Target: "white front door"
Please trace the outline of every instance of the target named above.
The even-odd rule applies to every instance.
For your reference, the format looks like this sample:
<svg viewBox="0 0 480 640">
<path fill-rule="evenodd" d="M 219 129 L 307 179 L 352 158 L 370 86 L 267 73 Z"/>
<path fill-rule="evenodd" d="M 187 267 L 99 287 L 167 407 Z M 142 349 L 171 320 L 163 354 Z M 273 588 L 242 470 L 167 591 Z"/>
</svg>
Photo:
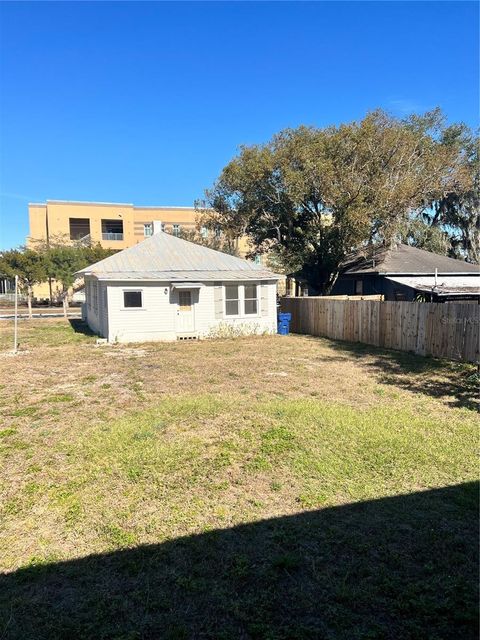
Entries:
<svg viewBox="0 0 480 640">
<path fill-rule="evenodd" d="M 194 333 L 195 329 L 194 311 L 194 307 L 192 299 L 192 290 L 178 290 L 177 320 L 176 329 L 178 334 L 186 333 Z"/>
</svg>

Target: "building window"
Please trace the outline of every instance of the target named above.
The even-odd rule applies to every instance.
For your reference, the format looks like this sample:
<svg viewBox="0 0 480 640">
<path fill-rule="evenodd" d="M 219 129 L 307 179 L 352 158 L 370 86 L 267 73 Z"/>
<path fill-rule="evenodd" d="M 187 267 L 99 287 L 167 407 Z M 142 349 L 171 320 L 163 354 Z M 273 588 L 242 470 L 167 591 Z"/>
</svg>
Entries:
<svg viewBox="0 0 480 640">
<path fill-rule="evenodd" d="M 245 296 L 245 301 L 244 299 L 245 307 L 245 315 L 256 315 L 258 312 L 258 299 L 257 294 L 258 288 L 256 284 L 249 284 L 244 286 Z"/>
<path fill-rule="evenodd" d="M 254 259 L 254 263 L 258 265 L 262 264 L 261 263 L 261 256 L 259 255 L 255 255 Z"/>
<path fill-rule="evenodd" d="M 239 289 L 238 285 L 225 285 L 225 312 L 226 316 L 239 316 Z"/>
<path fill-rule="evenodd" d="M 181 228 L 180 224 L 173 224 L 172 227 L 172 232 L 174 236 L 179 237 L 181 233 Z"/>
<path fill-rule="evenodd" d="M 355 279 L 355 294 L 358 295 L 363 295 L 363 280 L 361 280 L 357 279 L 356 281 Z"/>
<path fill-rule="evenodd" d="M 216 228 L 215 226 L 215 236 L 216 238 L 220 238 L 222 234 L 222 232 L 221 228 L 217 226 Z"/>
<path fill-rule="evenodd" d="M 123 291 L 124 301 L 124 308 L 142 308 L 142 291 Z"/>
<path fill-rule="evenodd" d="M 102 239 L 108 241 L 123 241 L 123 220 L 101 220 L 102 228 Z"/>
<path fill-rule="evenodd" d="M 205 239 L 208 238 L 208 228 L 204 226 L 202 226 L 200 230 L 201 237 Z"/>
<path fill-rule="evenodd" d="M 153 223 L 144 223 L 144 237 L 149 237 L 153 235 Z"/>
<path fill-rule="evenodd" d="M 87 218 L 69 218 L 69 232 L 71 240 L 80 241 L 85 241 L 90 239 L 90 220 Z"/>
</svg>

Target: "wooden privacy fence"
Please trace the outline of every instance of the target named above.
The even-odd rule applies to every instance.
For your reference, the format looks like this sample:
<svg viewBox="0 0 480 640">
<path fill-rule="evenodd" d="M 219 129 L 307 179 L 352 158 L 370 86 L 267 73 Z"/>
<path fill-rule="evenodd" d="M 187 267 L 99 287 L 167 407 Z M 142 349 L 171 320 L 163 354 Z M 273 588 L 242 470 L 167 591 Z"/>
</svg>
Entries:
<svg viewBox="0 0 480 640">
<path fill-rule="evenodd" d="M 480 305 L 468 303 L 435 303 L 415 302 L 351 301 L 324 299 L 320 297 L 306 297 L 288 298 L 281 299 L 281 310 L 293 314 L 290 328 L 292 332 L 327 337 L 332 339 L 363 343 L 376 346 L 411 352 L 425 356 L 431 356 L 471 362 L 479 362 L 479 333 Z"/>
</svg>

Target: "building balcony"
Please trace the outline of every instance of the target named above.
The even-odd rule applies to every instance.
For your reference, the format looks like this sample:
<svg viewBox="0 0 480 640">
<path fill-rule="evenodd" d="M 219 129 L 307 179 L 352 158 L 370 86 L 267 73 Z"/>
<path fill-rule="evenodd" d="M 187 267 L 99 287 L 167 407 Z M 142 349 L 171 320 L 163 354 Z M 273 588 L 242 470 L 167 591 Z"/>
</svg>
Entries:
<svg viewBox="0 0 480 640">
<path fill-rule="evenodd" d="M 102 235 L 102 240 L 109 241 L 123 241 L 124 237 L 123 233 L 109 232 L 103 232 Z"/>
</svg>

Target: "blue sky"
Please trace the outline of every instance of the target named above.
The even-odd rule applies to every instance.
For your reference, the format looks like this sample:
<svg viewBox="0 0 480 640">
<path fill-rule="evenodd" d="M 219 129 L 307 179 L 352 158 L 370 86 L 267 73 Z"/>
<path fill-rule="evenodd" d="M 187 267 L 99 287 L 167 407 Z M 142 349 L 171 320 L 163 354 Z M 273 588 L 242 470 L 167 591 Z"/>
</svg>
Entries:
<svg viewBox="0 0 480 640">
<path fill-rule="evenodd" d="M 240 145 L 266 141 L 275 131 L 303 124 L 322 126 L 360 118 L 368 111 L 380 106 L 398 115 L 442 106 L 449 119 L 478 127 L 478 4 L 471 2 L 200 3 L 113 3 L 0 3 L 0 249 L 22 244 L 28 232 L 28 202 L 55 199 L 131 202 L 141 205 L 191 205 L 213 181 Z"/>
</svg>

